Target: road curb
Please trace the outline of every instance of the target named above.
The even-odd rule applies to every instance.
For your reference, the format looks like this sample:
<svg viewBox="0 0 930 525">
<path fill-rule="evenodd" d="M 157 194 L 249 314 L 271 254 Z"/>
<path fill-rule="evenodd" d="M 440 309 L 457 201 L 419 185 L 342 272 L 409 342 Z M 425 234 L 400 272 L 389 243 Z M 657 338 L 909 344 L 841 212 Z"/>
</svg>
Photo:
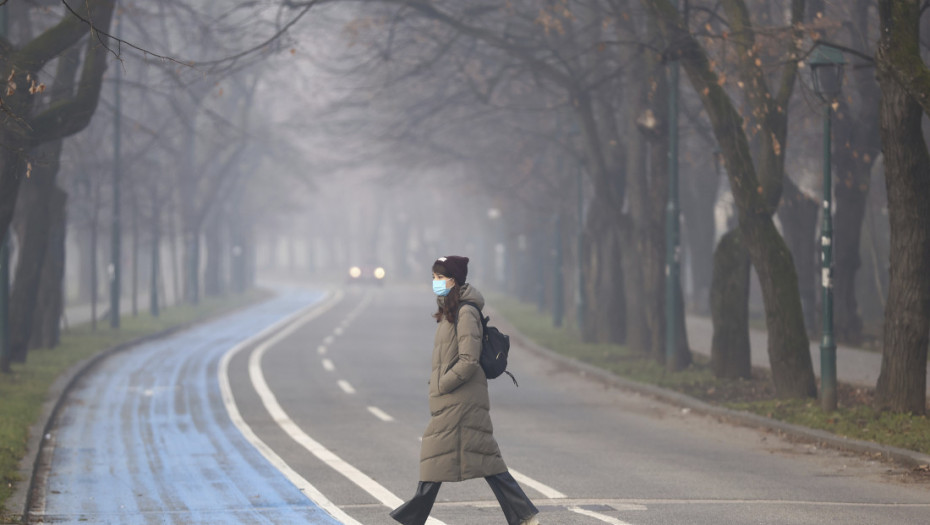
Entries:
<svg viewBox="0 0 930 525">
<path fill-rule="evenodd" d="M 783 434 L 801 440 L 813 442 L 830 448 L 864 454 L 893 461 L 911 468 L 930 464 L 930 455 L 909 450 L 868 441 L 847 438 L 828 432 L 783 422 L 744 411 L 735 410 L 710 404 L 682 393 L 653 385 L 630 380 L 594 366 L 560 354 L 533 341 L 519 331 L 500 314 L 496 313 L 494 324 L 510 336 L 512 341 L 536 354 L 553 361 L 584 376 L 589 377 L 606 385 L 647 395 L 661 401 L 699 413 L 719 418 L 738 425 L 765 429 Z"/>
<path fill-rule="evenodd" d="M 29 428 L 26 454 L 19 463 L 18 471 L 24 482 L 27 478 L 29 483 L 23 482 L 17 483 L 5 506 L 11 513 L 3 518 L 27 523 L 29 512 L 34 500 L 34 492 L 37 487 L 37 479 L 41 478 L 42 467 L 49 459 L 46 454 L 42 454 L 46 444 L 46 437 L 51 431 L 67 395 L 81 378 L 103 360 L 134 347 L 178 333 L 272 300 L 277 294 L 272 295 L 253 303 L 249 303 L 217 315 L 186 323 L 110 347 L 73 365 L 60 375 L 52 384 L 49 389 L 39 417 Z"/>
</svg>

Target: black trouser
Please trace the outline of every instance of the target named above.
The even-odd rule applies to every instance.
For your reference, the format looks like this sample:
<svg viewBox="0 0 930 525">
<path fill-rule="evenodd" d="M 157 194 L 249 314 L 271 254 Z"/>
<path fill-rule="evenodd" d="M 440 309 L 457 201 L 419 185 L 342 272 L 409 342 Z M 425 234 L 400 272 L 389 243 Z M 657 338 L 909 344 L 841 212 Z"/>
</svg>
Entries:
<svg viewBox="0 0 930 525">
<path fill-rule="evenodd" d="M 504 513 L 509 525 L 517 525 L 535 515 L 538 511 L 509 472 L 490 476 L 485 478 L 495 495 Z M 413 498 L 394 510 L 390 514 L 395 520 L 405 525 L 423 525 L 428 518 L 442 483 L 438 482 L 425 482 L 421 481 Z"/>
</svg>

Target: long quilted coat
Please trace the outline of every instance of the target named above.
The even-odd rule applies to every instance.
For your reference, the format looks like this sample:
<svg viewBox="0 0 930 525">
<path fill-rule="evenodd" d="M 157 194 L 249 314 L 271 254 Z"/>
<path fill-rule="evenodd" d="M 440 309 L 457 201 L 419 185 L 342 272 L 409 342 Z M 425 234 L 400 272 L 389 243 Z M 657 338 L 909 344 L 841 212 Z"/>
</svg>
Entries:
<svg viewBox="0 0 930 525">
<path fill-rule="evenodd" d="M 432 372 L 429 384 L 429 404 L 431 419 L 423 436 L 420 465 L 420 481 L 444 482 L 471 479 L 504 473 L 507 469 L 494 436 L 489 410 L 489 400 L 486 376 L 478 363 L 481 345 L 482 327 L 477 309 L 469 305 L 461 306 L 456 326 L 443 318 L 436 331 L 432 361 Z M 460 289 L 462 301 L 473 302 L 483 309 L 485 300 L 478 290 L 467 284 Z M 439 297 L 440 305 L 445 298 Z"/>
</svg>

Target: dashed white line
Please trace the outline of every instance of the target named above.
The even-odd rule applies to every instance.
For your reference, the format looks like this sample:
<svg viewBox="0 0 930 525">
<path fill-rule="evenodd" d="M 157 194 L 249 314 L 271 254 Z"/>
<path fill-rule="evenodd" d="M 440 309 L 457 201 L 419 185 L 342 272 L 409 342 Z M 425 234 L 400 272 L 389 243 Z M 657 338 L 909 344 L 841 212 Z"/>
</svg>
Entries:
<svg viewBox="0 0 930 525">
<path fill-rule="evenodd" d="M 317 351 L 319 355 L 325 355 L 327 351 L 327 350 L 326 346 L 320 345 L 317 350 Z"/>
<path fill-rule="evenodd" d="M 330 345 L 334 340 L 334 336 L 327 336 L 323 340 L 325 345 Z"/>
<path fill-rule="evenodd" d="M 337 327 L 334 331 L 334 335 L 339 336 L 343 334 L 344 330 L 342 327 Z"/>
<path fill-rule="evenodd" d="M 630 525 L 629 523 L 600 513 L 588 510 L 578 507 L 568 507 L 567 510 L 579 514 L 594 518 L 611 525 Z"/>
<path fill-rule="evenodd" d="M 388 508 L 395 508 L 404 502 L 383 486 L 311 438 L 294 422 L 282 408 L 265 380 L 261 367 L 261 359 L 266 351 L 311 319 L 309 318 L 296 323 L 291 327 L 282 331 L 254 350 L 249 359 L 249 375 L 255 390 L 269 414 L 273 419 L 288 435 L 309 452 L 364 490 Z M 330 503 L 340 515 L 330 513 L 347 525 L 361 524 Z M 446 525 L 442 521 L 429 517 L 427 525 Z M 290 469 L 283 461 L 283 467 Z M 221 375 L 226 376 L 226 369 Z"/>
<path fill-rule="evenodd" d="M 395 419 L 380 409 L 373 406 L 367 407 L 368 411 L 372 413 L 376 417 L 381 420 L 385 422 L 391 422 Z"/>
<path fill-rule="evenodd" d="M 338 380 L 338 382 L 337 382 L 339 386 L 345 393 L 349 394 L 353 394 L 356 392 L 355 390 L 350 383 L 344 380 Z"/>
<path fill-rule="evenodd" d="M 333 363 L 330 359 L 325 359 L 325 357 L 322 361 L 322 365 L 325 370 L 328 371 L 334 371 L 335 367 Z"/>
</svg>

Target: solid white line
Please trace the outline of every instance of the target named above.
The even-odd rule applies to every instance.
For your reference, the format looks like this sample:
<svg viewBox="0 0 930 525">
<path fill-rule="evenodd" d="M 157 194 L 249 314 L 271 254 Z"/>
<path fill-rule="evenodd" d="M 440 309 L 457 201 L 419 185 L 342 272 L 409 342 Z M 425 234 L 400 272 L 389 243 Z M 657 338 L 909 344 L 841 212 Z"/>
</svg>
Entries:
<svg viewBox="0 0 930 525">
<path fill-rule="evenodd" d="M 334 371 L 335 367 L 332 361 L 329 359 L 324 358 L 322 361 L 322 365 L 326 371 Z"/>
<path fill-rule="evenodd" d="M 254 388 L 266 409 L 281 429 L 313 455 L 350 480 L 388 508 L 395 508 L 404 502 L 380 484 L 329 450 L 306 434 L 296 423 L 292 421 L 280 405 L 266 382 L 261 367 L 261 358 L 272 346 L 288 336 L 305 321 L 301 321 L 277 334 L 277 335 L 255 349 L 249 360 L 249 374 Z M 431 525 L 446 525 L 445 522 L 430 517 L 427 523 Z M 358 523 L 353 520 L 352 524 Z"/>
<path fill-rule="evenodd" d="M 532 488 L 550 499 L 564 499 L 568 496 L 559 491 L 527 476 L 512 469 L 508 469 L 511 474 L 520 484 L 528 486 Z"/>
<path fill-rule="evenodd" d="M 391 422 L 395 419 L 380 409 L 373 406 L 369 406 L 368 409 L 374 416 L 381 420 L 385 422 Z"/>
<path fill-rule="evenodd" d="M 583 515 L 594 518 L 611 525 L 631 525 L 631 524 L 609 516 L 592 511 L 580 508 L 581 507 L 569 507 L 567 510 Z"/>
<path fill-rule="evenodd" d="M 246 440 L 252 444 L 258 451 L 311 501 L 339 521 L 346 525 L 362 525 L 330 501 L 308 481 L 295 471 L 265 443 L 257 436 L 243 418 L 236 404 L 230 384 L 228 373 L 229 364 L 234 356 L 248 346 L 303 316 L 316 317 L 330 308 L 342 298 L 341 292 L 328 302 L 321 305 L 315 305 L 275 324 L 229 350 L 221 359 L 218 369 L 218 377 L 222 400 L 230 418 Z"/>
<path fill-rule="evenodd" d="M 357 391 L 353 388 L 351 384 L 344 380 L 338 380 L 338 382 L 337 382 L 339 386 L 345 393 L 349 394 L 353 394 Z"/>
</svg>

